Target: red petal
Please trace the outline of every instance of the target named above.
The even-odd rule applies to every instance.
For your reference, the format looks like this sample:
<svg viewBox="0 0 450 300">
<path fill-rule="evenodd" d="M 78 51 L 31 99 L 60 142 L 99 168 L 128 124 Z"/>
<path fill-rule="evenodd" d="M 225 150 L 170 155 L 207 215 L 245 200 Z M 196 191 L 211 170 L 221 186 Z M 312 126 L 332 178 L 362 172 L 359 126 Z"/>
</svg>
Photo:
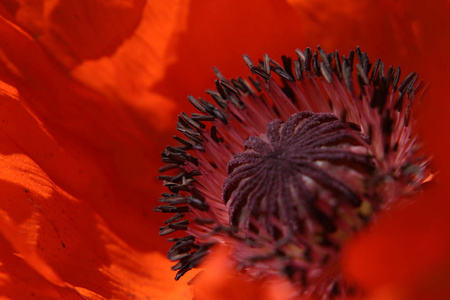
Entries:
<svg viewBox="0 0 450 300">
<path fill-rule="evenodd" d="M 178 112 L 174 104 L 178 102 L 183 107 L 191 107 L 185 99 L 188 93 L 203 95 L 206 87 L 212 86 L 214 77 L 211 67 L 216 65 L 229 77 L 248 73 L 241 57 L 246 53 L 257 59 L 267 52 L 277 59 L 284 53 L 293 54 L 293 49 L 301 45 L 301 21 L 286 3 L 269 0 L 261 1 L 257 4 L 235 0 L 222 3 L 177 1 L 153 1 L 143 5 L 139 2 L 133 4 L 121 1 L 92 4 L 82 1 L 75 4 L 63 2 L 33 2 L 7 6 L 18 23 L 38 38 L 37 42 L 56 60 L 72 70 L 72 76 L 114 101 L 119 101 L 122 108 L 128 110 L 149 135 L 155 131 L 170 128 L 171 120 Z M 120 17 L 121 31 L 114 31 Z M 77 13 L 82 6 L 84 13 Z"/>
<path fill-rule="evenodd" d="M 176 99 L 164 97 L 154 91 L 154 85 L 165 77 L 166 68 L 175 62 L 177 58 L 173 48 L 177 41 L 178 35 L 186 28 L 185 21 L 187 14 L 189 1 L 152 1 L 147 3 L 143 9 L 140 22 L 131 36 L 118 47 L 115 52 L 94 60 L 87 60 L 72 70 L 72 75 L 86 85 L 101 93 L 112 101 L 119 101 L 123 105 L 132 109 L 131 113 L 135 114 L 135 119 L 139 120 L 150 135 L 156 130 L 160 131 L 174 128 L 175 115 L 179 113 L 175 105 Z M 179 89 L 178 84 L 172 83 Z"/>
<path fill-rule="evenodd" d="M 18 24 L 34 37 L 61 63 L 67 67 L 71 67 L 86 59 L 95 59 L 112 53 L 127 39 L 133 34 L 141 18 L 145 1 L 141 0 L 133 1 L 90 1 L 86 0 L 74 1 L 41 1 L 8 1 L 4 5 Z"/>
<path fill-rule="evenodd" d="M 346 266 L 350 274 L 357 278 L 361 284 L 370 291 L 392 288 L 407 296 L 405 299 L 424 299 L 426 294 L 438 293 L 441 297 L 433 297 L 429 299 L 443 299 L 450 294 L 449 284 L 450 264 L 450 227 L 448 223 L 448 213 L 450 209 L 447 199 L 442 199 L 442 190 L 437 189 L 428 191 L 421 196 L 416 203 L 409 207 L 384 216 L 371 234 L 363 237 L 351 246 L 346 254 Z"/>
<path fill-rule="evenodd" d="M 160 129 L 170 128 L 175 116 L 181 110 L 193 110 L 186 98 L 187 94 L 205 96 L 205 88 L 212 87 L 215 77 L 211 67 L 216 66 L 228 77 L 248 74 L 249 72 L 242 58 L 242 54 L 250 54 L 256 61 L 266 52 L 279 61 L 282 54 L 293 54 L 293 50 L 302 43 L 300 20 L 288 5 L 280 1 L 264 0 L 255 5 L 251 2 L 234 0 L 225 2 L 213 2 L 204 0 L 192 2 L 187 8 L 186 2 L 182 5 L 167 5 L 167 1 L 148 4 L 144 11 L 143 19 L 133 36 L 120 47 L 113 55 L 94 61 L 88 61 L 73 70 L 73 75 L 81 81 L 110 98 L 118 98 L 136 109 L 138 114 L 152 121 L 153 128 Z"/>
<path fill-rule="evenodd" d="M 182 299 L 190 295 L 190 291 L 185 282 L 174 287 L 172 283 L 173 273 L 170 269 L 171 263 L 159 253 L 140 253 L 117 236 L 103 218 L 105 208 L 97 208 L 91 198 L 76 198 L 73 193 L 57 184 L 54 179 L 64 183 L 63 179 L 59 177 L 64 170 L 68 180 L 75 180 L 81 168 L 77 167 L 76 163 L 85 161 L 72 158 L 69 151 L 63 150 L 35 118 L 26 111 L 22 105 L 22 100 L 15 89 L 3 83 L 0 87 L 0 154 L 1 165 L 0 176 L 0 189 L 3 195 L 0 204 L 0 229 L 1 235 L 0 268 L 2 292 L 13 299 L 28 299 L 33 295 L 48 299 L 52 298 L 77 299 L 82 295 L 91 299 L 122 299 L 151 297 L 153 299 Z M 121 226 L 128 226 L 123 221 L 128 211 L 116 211 L 116 222 Z M 93 184 L 88 184 L 83 177 L 77 184 L 86 184 L 94 193 L 101 177 L 94 178 Z M 55 176 L 53 178 L 38 165 L 37 160 Z M 58 164 L 62 170 L 57 169 Z"/>
<path fill-rule="evenodd" d="M 57 62 L 67 68 L 66 72 L 73 72 L 73 76 L 106 96 L 116 106 L 118 101 L 121 109 L 129 110 L 133 116 L 148 133 L 153 133 L 155 129 L 167 129 L 169 115 L 174 109 L 173 101 L 149 91 L 154 83 L 162 78 L 165 69 L 175 58 L 170 46 L 175 42 L 176 34 L 185 28 L 183 20 L 186 15 L 189 1 L 153 1 L 149 3 L 142 1 L 81 1 L 73 2 L 69 1 L 42 1 L 24 2 L 14 5 L 9 4 L 3 13 L 33 36 L 38 44 Z M 6 13 L 8 8 L 11 15 Z"/>
<path fill-rule="evenodd" d="M 413 71 L 417 71 L 423 75 L 422 68 L 427 62 L 429 53 L 434 50 L 439 50 L 437 45 L 443 44 L 437 37 L 445 33 L 444 26 L 448 12 L 448 3 L 444 0 L 436 0 L 428 2 L 425 6 L 422 0 L 413 0 L 391 1 L 387 0 L 371 1 L 356 1 L 348 0 L 336 2 L 327 0 L 312 1 L 302 0 L 287 0 L 301 17 L 307 44 L 312 45 L 321 44 L 328 52 L 337 49 L 346 55 L 345 51 L 353 50 L 357 44 L 373 59 L 380 58 L 389 66 L 390 64 L 402 66 L 404 74 Z"/>
<path fill-rule="evenodd" d="M 101 213 L 106 222 L 127 242 L 145 249 L 165 248 L 154 229 L 160 221 L 153 213 L 154 202 L 148 200 L 157 198 L 160 190 L 156 177 L 156 168 L 161 145 L 156 142 L 154 144 L 134 125 L 132 120 L 117 107 L 112 105 L 105 99 L 88 91 L 65 77 L 48 59 L 29 37 L 9 23 L 4 21 L 0 25 L 0 31 L 3 55 L 11 75 L 4 78 L 15 84 L 23 98 L 27 107 L 47 131 L 47 136 L 25 130 L 25 126 L 12 117 L 8 110 L 1 111 L 9 121 L 9 134 L 52 179 L 57 184 L 76 197 L 86 201 Z M 155 141 L 163 144 L 165 140 L 154 136 Z"/>
<path fill-rule="evenodd" d="M 214 65 L 228 78 L 239 76 L 245 76 L 250 73 L 242 58 L 243 54 L 248 54 L 256 62 L 261 59 L 264 53 L 269 53 L 272 58 L 280 62 L 281 54 L 294 55 L 294 49 L 303 45 L 302 22 L 292 9 L 283 1 L 263 0 L 258 2 L 233 0 L 229 1 L 214 1 L 201 0 L 193 1 L 190 7 L 186 33 L 181 35 L 174 49 L 178 60 L 168 68 L 164 80 L 155 86 L 155 90 L 168 98 L 174 99 L 181 105 L 180 109 L 192 109 L 186 100 L 186 93 L 204 97 L 204 88 L 213 88 L 215 75 L 211 69 Z"/>
</svg>

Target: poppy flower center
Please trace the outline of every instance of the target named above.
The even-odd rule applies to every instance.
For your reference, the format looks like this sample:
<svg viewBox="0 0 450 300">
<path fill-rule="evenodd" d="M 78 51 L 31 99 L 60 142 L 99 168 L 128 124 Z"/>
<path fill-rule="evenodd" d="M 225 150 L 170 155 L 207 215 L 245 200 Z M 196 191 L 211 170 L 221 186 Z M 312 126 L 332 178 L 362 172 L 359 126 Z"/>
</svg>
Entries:
<svg viewBox="0 0 450 300">
<path fill-rule="evenodd" d="M 223 188 L 223 197 L 229 212 L 231 225 L 238 226 L 248 237 L 248 231 L 256 232 L 261 229 L 273 236 L 281 234 L 273 222 L 274 218 L 294 234 L 299 232 L 304 235 L 311 236 L 307 231 L 317 231 L 323 234 L 336 231 L 339 220 L 337 211 L 344 206 L 350 209 L 361 206 L 364 191 L 364 174 L 373 171 L 374 164 L 368 153 L 368 146 L 356 125 L 343 122 L 330 113 L 314 113 L 305 111 L 293 115 L 284 123 L 280 120 L 275 120 L 269 123 L 265 134 L 260 137 L 249 137 L 244 144 L 246 151 L 235 155 L 228 165 L 228 175 Z M 313 227 L 304 223 L 312 220 L 318 225 Z"/>
<path fill-rule="evenodd" d="M 416 83 L 418 74 L 412 73 L 400 82 L 400 69 L 389 68 L 386 72 L 383 62 L 377 60 L 372 66 L 366 54 L 357 49 L 345 57 L 336 52 L 327 54 L 321 47 L 314 54 L 308 47 L 304 52 L 297 50 L 297 60 L 282 56 L 283 66 L 266 56 L 257 66 L 245 55 L 244 60 L 255 77 L 227 79 L 217 70 L 216 90 L 207 90 L 215 104 L 200 98 L 188 97 L 189 101 L 201 113 L 181 114 L 178 119 L 177 128 L 185 137 L 174 137 L 179 144 L 167 147 L 161 155 L 166 164 L 160 171 L 174 173 L 160 176 L 169 192 L 163 194 L 160 200 L 164 205 L 156 207 L 156 211 L 173 214 L 159 230 L 162 235 L 184 230 L 188 235 L 171 239 L 174 243 L 168 254 L 169 259 L 177 262 L 172 269 L 178 271 L 176 279 L 198 265 L 214 244 L 228 244 L 233 250 L 231 256 L 236 262 L 236 267 L 255 277 L 287 277 L 302 295 L 325 299 L 353 295 L 356 291 L 340 272 L 340 250 L 347 239 L 370 222 L 379 210 L 386 210 L 394 203 L 417 191 L 430 175 L 427 158 L 418 155 L 417 138 L 412 131 L 413 118 L 412 109 L 422 85 Z"/>
</svg>

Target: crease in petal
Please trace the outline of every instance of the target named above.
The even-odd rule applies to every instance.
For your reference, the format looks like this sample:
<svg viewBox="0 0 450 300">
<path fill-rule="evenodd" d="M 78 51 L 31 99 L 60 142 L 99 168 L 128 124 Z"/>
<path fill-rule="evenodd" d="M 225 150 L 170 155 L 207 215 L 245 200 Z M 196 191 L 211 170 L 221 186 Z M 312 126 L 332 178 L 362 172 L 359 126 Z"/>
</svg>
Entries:
<svg viewBox="0 0 450 300">
<path fill-rule="evenodd" d="M 44 278 L 26 263 L 22 258 L 18 256 L 16 251 L 1 233 L 0 236 L 0 289 L 2 292 L 1 299 L 12 299 L 17 300 L 34 298 L 39 299 L 86 299 L 73 288 L 68 285 L 62 286 L 55 285 Z"/>
<path fill-rule="evenodd" d="M 35 245 L 37 242 L 37 234 L 36 230 L 39 229 L 38 221 L 39 215 L 34 214 L 22 224 L 18 225 L 13 222 L 5 210 L 0 209 L 0 229 L 2 233 L 12 244 L 18 252 L 16 255 L 27 261 L 30 266 L 34 267 L 37 272 L 42 275 L 45 279 L 54 284 L 60 286 L 64 285 L 62 281 L 54 271 L 34 250 Z M 20 238 L 25 235 L 22 233 L 25 232 L 28 234 L 24 238 Z"/>
<path fill-rule="evenodd" d="M 167 121 L 177 108 L 173 100 L 162 96 L 152 91 L 154 84 L 164 78 L 167 66 L 175 62 L 176 58 L 173 47 L 179 34 L 186 29 L 186 20 L 188 13 L 189 1 L 149 1 L 144 8 L 142 19 L 131 37 L 126 40 L 113 54 L 94 60 L 87 60 L 73 69 L 71 75 L 75 78 L 113 101 L 118 101 L 133 109 L 134 113 L 139 114 L 140 118 L 150 123 L 152 129 L 160 130 L 167 129 L 168 123 Z"/>
<path fill-rule="evenodd" d="M 159 252 L 151 253 L 138 252 L 114 234 L 94 209 L 82 201 L 72 197 L 53 183 L 43 171 L 26 155 L 17 153 L 21 150 L 5 136 L 0 134 L 1 153 L 8 147 L 13 154 L 1 156 L 0 188 L 5 194 L 0 206 L 0 236 L 15 249 L 0 253 L 0 261 L 12 261 L 7 255 L 13 255 L 22 267 L 17 269 L 8 265 L 0 272 L 17 281 L 16 289 L 12 288 L 8 292 L 16 296 L 17 286 L 22 285 L 23 293 L 36 293 L 36 287 L 43 285 L 49 288 L 41 293 L 50 299 L 57 299 L 67 294 L 66 299 L 75 299 L 79 296 L 94 299 L 128 298 L 132 296 L 139 298 L 150 296 L 154 299 L 166 299 L 163 295 L 173 295 L 174 299 L 190 299 L 190 287 L 186 284 L 180 284 L 173 290 L 173 274 L 170 268 L 171 263 Z M 26 277 L 30 278 L 31 282 L 27 283 Z M 26 299 L 24 295 L 16 299 Z M 6 277 L 5 284 L 10 284 Z"/>
<path fill-rule="evenodd" d="M 135 251 L 112 234 L 109 229 L 100 223 L 99 229 L 111 259 L 112 264 L 101 266 L 100 271 L 111 279 L 111 286 L 115 291 L 115 295 L 120 298 L 128 298 L 145 299 L 146 297 L 157 300 L 174 299 L 192 299 L 192 287 L 187 284 L 191 278 L 195 276 L 197 272 L 190 274 L 175 284 L 173 271 L 170 268 L 173 263 L 168 260 L 161 252 L 151 252 L 145 253 Z"/>
<path fill-rule="evenodd" d="M 55 219 L 54 213 L 62 213 L 59 209 L 60 203 L 45 203 L 43 199 L 50 199 L 54 197 L 54 188 L 48 178 L 34 163 L 30 158 L 23 154 L 1 155 L 0 188 L 4 194 L 0 206 L 0 226 L 2 249 L 0 259 L 3 263 L 2 273 L 7 274 L 12 282 L 5 282 L 5 295 L 10 294 L 13 299 L 20 299 L 29 298 L 25 295 L 41 295 L 51 299 L 57 299 L 64 296 L 68 299 L 81 299 L 80 293 L 76 292 L 72 285 L 64 281 L 57 270 L 55 263 L 62 256 L 67 244 L 71 245 L 70 239 L 61 228 L 60 220 Z M 14 144 L 8 143 L 9 139 L 1 132 L 0 137 L 2 154 L 7 150 L 18 150 Z M 75 204 L 71 198 L 67 196 L 68 205 Z M 65 214 L 61 214 L 60 219 L 64 219 Z"/>
<path fill-rule="evenodd" d="M 98 299 L 127 298 L 132 294 L 142 298 L 148 294 L 162 299 L 166 290 L 173 286 L 173 274 L 169 266 L 172 264 L 159 253 L 139 251 L 119 236 L 104 218 L 106 209 L 114 212 L 115 226 L 128 226 L 128 218 L 137 215 L 118 208 L 112 202 L 106 207 L 100 207 L 89 198 L 75 196 L 56 183 L 54 179 L 61 181 L 57 172 L 62 172 L 71 183 L 82 175 L 78 183 L 90 192 L 104 189 L 98 174 L 92 174 L 88 177 L 79 173 L 80 167 L 85 167 L 83 159 L 79 157 L 74 159 L 73 153 L 67 152 L 29 111 L 23 107 L 23 99 L 16 89 L 3 82 L 0 86 L 0 186 L 3 196 L 0 206 L 0 243 L 7 245 L 1 247 L 0 256 L 2 281 L 8 288 L 5 293 L 13 299 L 26 299 L 31 295 L 39 295 L 46 299 L 76 299 L 81 298 Z M 182 297 L 189 298 L 190 289 L 185 283 L 172 291 L 174 297 Z M 148 231 L 137 225 L 138 231 L 133 233 L 149 239 Z M 127 227 L 123 229 L 130 234 L 133 228 Z"/>
<path fill-rule="evenodd" d="M 47 52 L 51 53 L 54 59 L 67 68 L 71 68 L 86 59 L 93 59 L 110 54 L 127 39 L 131 36 L 142 16 L 142 11 L 145 1 L 141 0 L 95 1 L 78 1 L 56 0 L 48 1 L 21 0 L 5 3 L 5 9 L 10 13 L 10 18 L 14 20 L 37 40 Z"/>
</svg>

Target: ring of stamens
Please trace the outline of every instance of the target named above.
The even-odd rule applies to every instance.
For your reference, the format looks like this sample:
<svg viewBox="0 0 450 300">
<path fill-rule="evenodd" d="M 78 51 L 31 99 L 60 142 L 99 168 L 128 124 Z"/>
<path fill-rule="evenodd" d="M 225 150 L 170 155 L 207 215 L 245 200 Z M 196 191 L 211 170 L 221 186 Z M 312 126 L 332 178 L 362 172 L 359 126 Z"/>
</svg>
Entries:
<svg viewBox="0 0 450 300">
<path fill-rule="evenodd" d="M 302 293 L 320 298 L 350 295 L 355 291 L 343 277 L 338 268 L 341 247 L 347 238 L 367 224 L 377 210 L 385 209 L 398 200 L 415 192 L 432 176 L 427 157 L 418 155 L 418 146 L 412 125 L 415 121 L 412 113 L 424 86 L 413 72 L 400 81 L 400 68 L 387 68 L 380 59 L 373 64 L 358 47 L 347 56 L 342 56 L 336 51 L 329 54 L 319 47 L 313 52 L 309 47 L 304 51 L 296 50 L 297 58 L 282 57 L 282 65 L 265 55 L 260 63 L 255 65 L 247 55 L 243 58 L 254 76 L 228 80 L 216 69 L 216 90 L 207 90 L 214 102 L 188 96 L 189 101 L 201 113 L 181 114 L 176 127 L 183 137 L 174 136 L 179 145 L 166 147 L 161 158 L 167 164 L 159 171 L 170 173 L 159 176 L 168 190 L 159 200 L 163 205 L 156 207 L 155 211 L 173 214 L 160 229 L 161 236 L 183 230 L 187 236 L 170 239 L 174 244 L 167 255 L 169 259 L 177 262 L 172 269 L 177 271 L 176 280 L 199 264 L 212 246 L 224 242 L 235 248 L 232 255 L 239 267 L 256 276 L 286 276 Z"/>
</svg>

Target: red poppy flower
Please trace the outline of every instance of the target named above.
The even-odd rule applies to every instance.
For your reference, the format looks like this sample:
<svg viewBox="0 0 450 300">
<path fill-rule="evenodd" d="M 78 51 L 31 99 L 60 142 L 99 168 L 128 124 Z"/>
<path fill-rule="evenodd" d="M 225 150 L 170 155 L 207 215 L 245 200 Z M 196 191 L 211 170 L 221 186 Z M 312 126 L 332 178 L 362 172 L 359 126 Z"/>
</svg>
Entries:
<svg viewBox="0 0 450 300">
<path fill-rule="evenodd" d="M 0 294 L 11 299 L 45 298 L 140 299 L 190 299 L 192 291 L 186 284 L 189 278 L 175 284 L 170 266 L 163 253 L 168 246 L 156 233 L 163 219 L 152 211 L 161 189 L 155 178 L 161 149 L 169 143 L 173 120 L 178 112 L 189 106 L 184 97 L 188 94 L 200 95 L 213 84 L 212 66 L 217 66 L 229 78 L 246 73 L 241 54 L 260 58 L 265 52 L 276 58 L 299 47 L 320 44 L 326 49 L 347 51 L 359 45 L 372 56 L 380 57 L 389 64 L 399 64 L 407 72 L 415 70 L 432 85 L 426 98 L 427 104 L 420 113 L 418 130 L 441 172 L 435 184 L 408 207 L 387 213 L 370 233 L 361 235 L 348 250 L 345 264 L 348 274 L 367 290 L 367 297 L 401 299 L 422 298 L 444 298 L 447 294 L 449 235 L 445 219 L 449 206 L 445 198 L 448 135 L 445 72 L 448 66 L 448 4 L 445 0 L 432 1 L 425 6 L 419 1 L 379 1 L 375 4 L 347 1 L 339 6 L 330 1 L 273 1 L 212 3 L 208 1 L 24 1 L 7 0 L 0 7 L 1 150 L 1 172 L 2 198 L 0 205 L 1 250 L 0 255 Z M 250 282 L 233 273 L 220 252 L 211 263 L 233 289 L 211 283 L 207 276 L 199 277 L 193 288 L 199 299 L 220 299 L 219 296 L 252 298 L 283 297 L 278 291 L 287 285 L 283 282 Z"/>
</svg>

